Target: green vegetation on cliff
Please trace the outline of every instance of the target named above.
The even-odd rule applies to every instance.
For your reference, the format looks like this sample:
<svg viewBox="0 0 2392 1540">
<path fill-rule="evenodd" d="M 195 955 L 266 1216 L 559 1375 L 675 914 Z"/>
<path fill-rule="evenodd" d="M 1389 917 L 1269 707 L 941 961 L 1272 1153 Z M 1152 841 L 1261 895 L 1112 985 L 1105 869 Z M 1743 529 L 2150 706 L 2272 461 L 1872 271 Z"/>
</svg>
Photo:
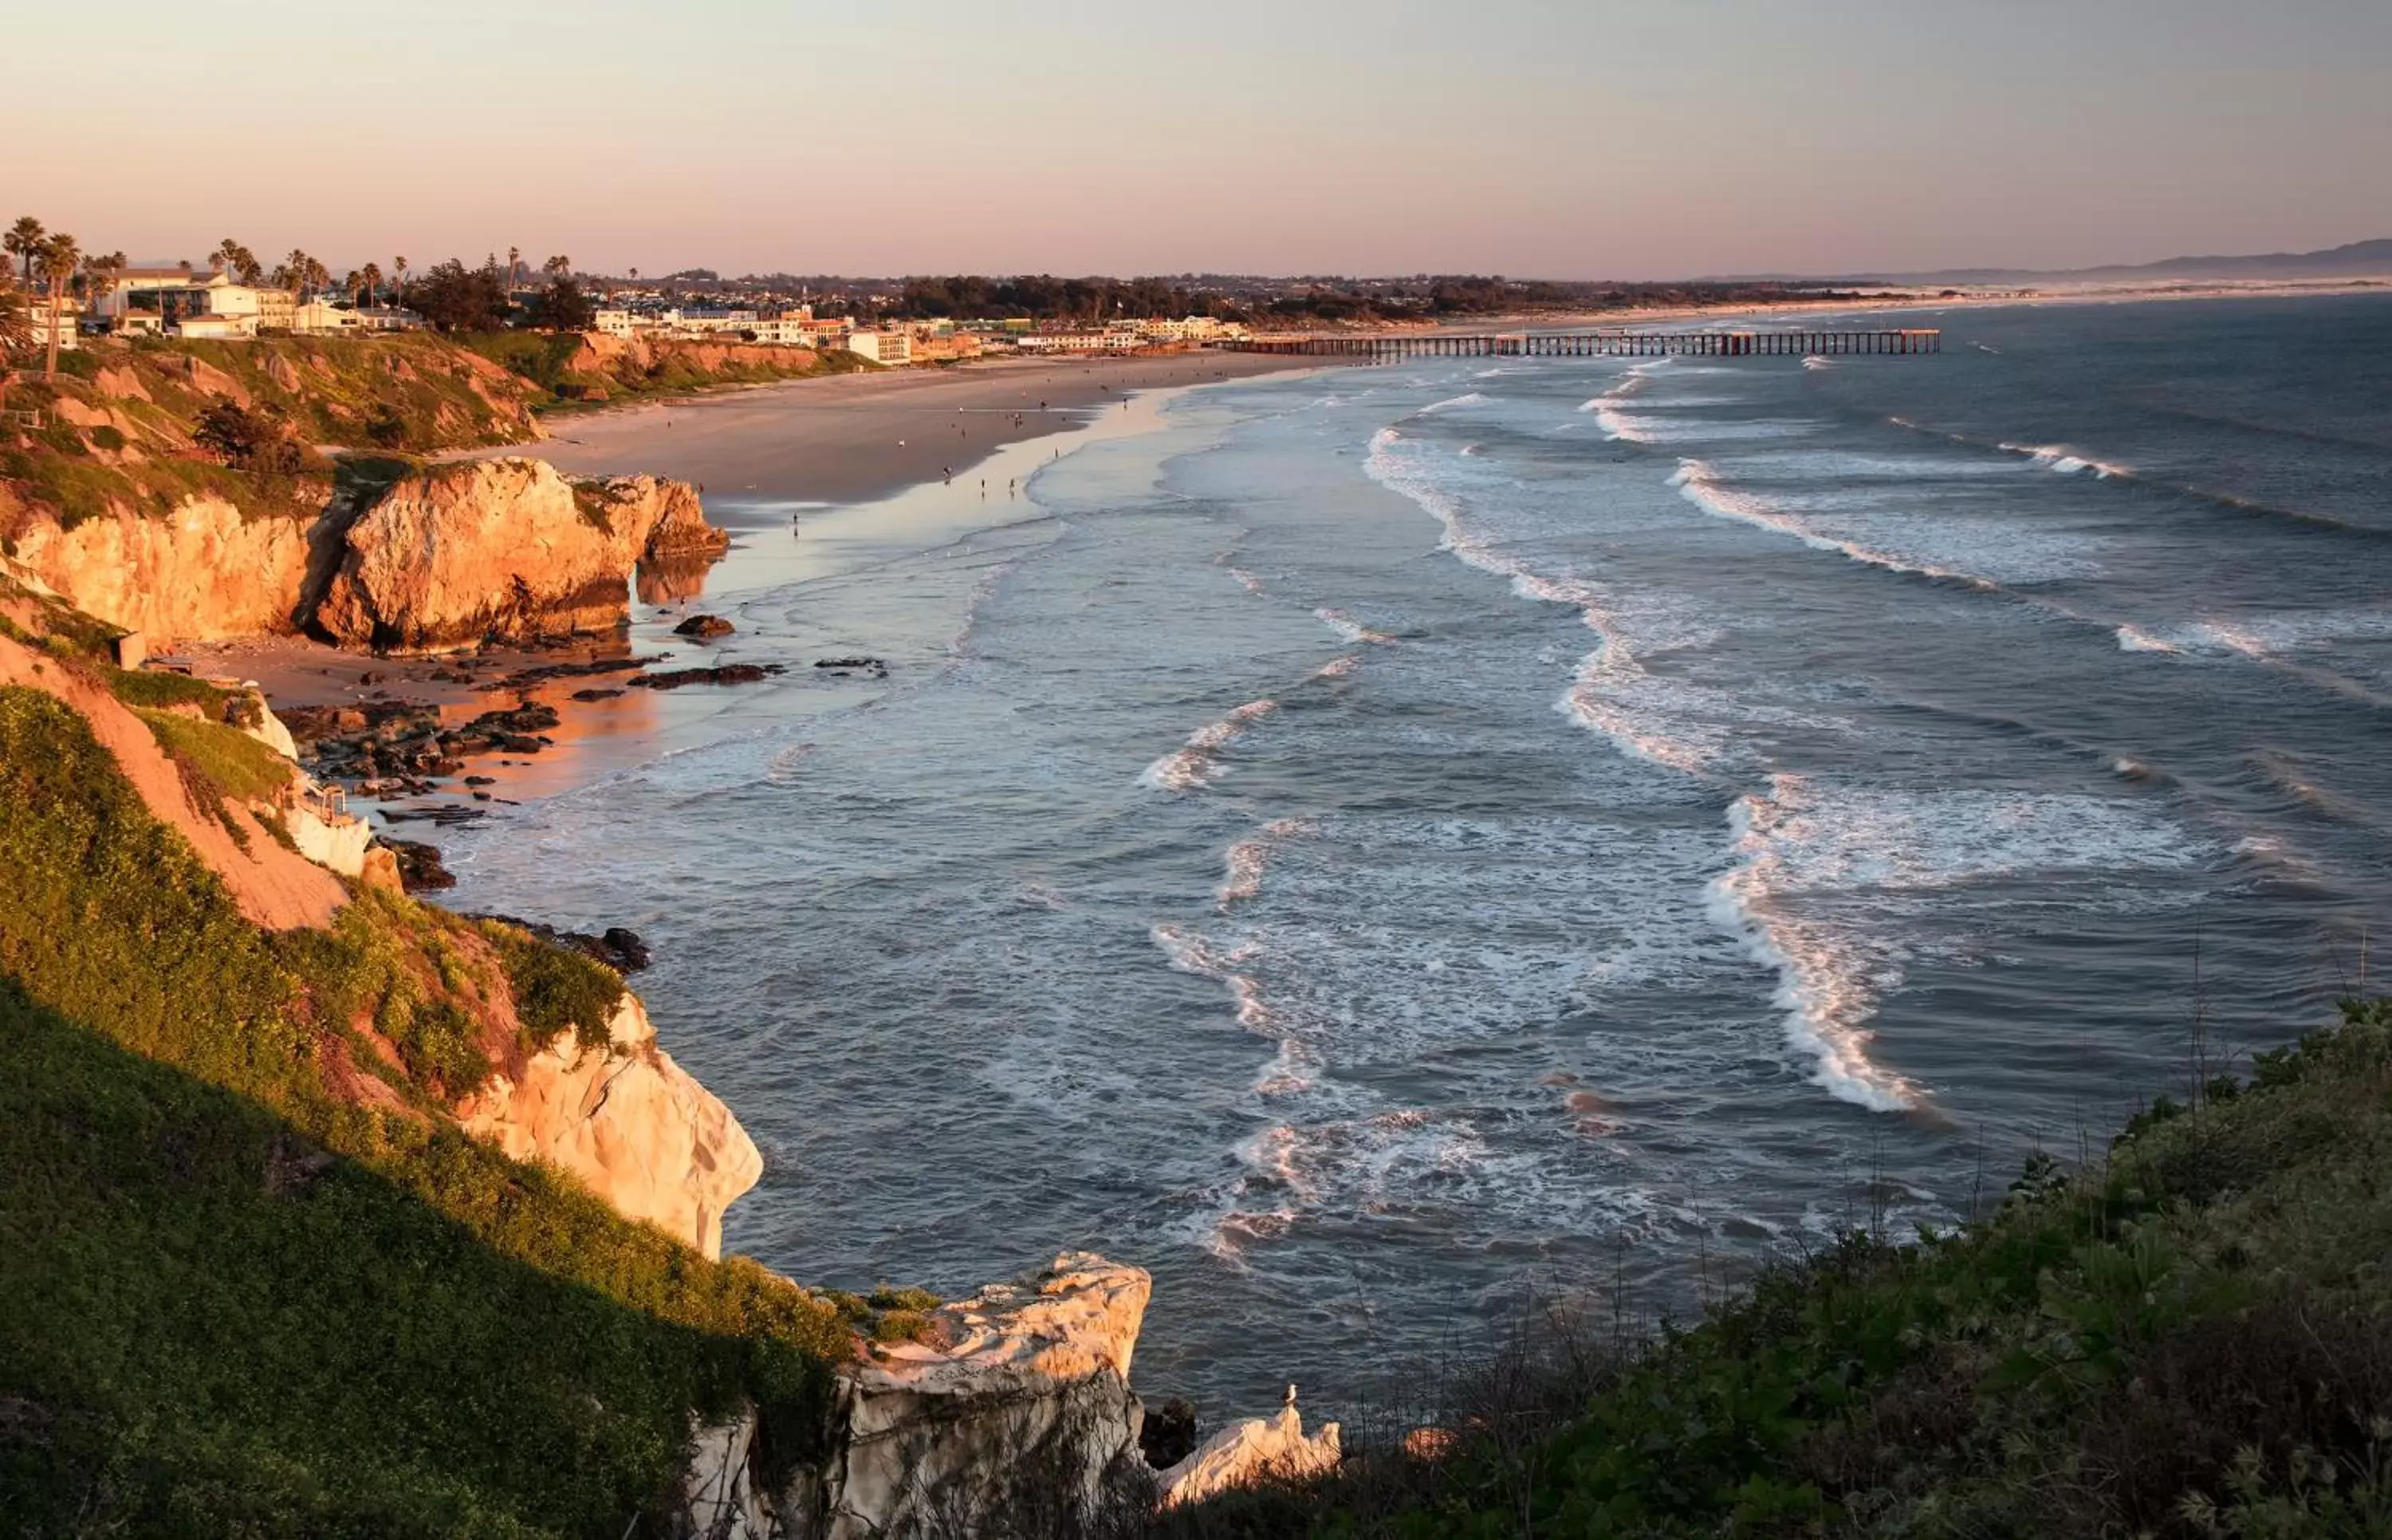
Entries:
<svg viewBox="0 0 2392 1540">
<path fill-rule="evenodd" d="M 370 338 L 269 338 L 242 343 L 160 339 L 98 342 L 73 355 L 74 368 L 58 380 L 20 381 L 10 389 L 10 407 L 38 415 L 38 427 L 16 421 L 0 425 L 0 536 L 7 535 L 9 502 L 69 526 L 112 510 L 160 515 L 195 496 L 219 496 L 249 516 L 314 516 L 332 496 L 331 470 L 316 446 L 419 451 L 530 441 L 537 436 L 523 382 L 472 351 L 432 336 L 393 335 Z"/>
<path fill-rule="evenodd" d="M 864 370 L 878 367 L 851 353 L 744 343 L 735 335 L 720 342 L 643 340 L 635 345 L 569 332 L 510 331 L 459 333 L 453 341 L 506 368 L 535 393 L 529 399 L 540 411 L 570 410 L 621 401 L 687 395 L 719 387 L 760 383 Z"/>
<path fill-rule="evenodd" d="M 1742 1298 L 1625 1357 L 1599 1350 L 1556 1376 L 1558 1405 L 1526 1375 L 1453 1420 L 1456 1453 L 1435 1464 L 1388 1456 L 1354 1462 L 1330 1483 L 1209 1503 L 1164 1526 L 1185 1535 L 1496 1536 L 2381 1536 L 2392 1533 L 2392 1003 L 2350 1003 L 2339 1027 L 2257 1060 L 2250 1085 L 2213 1080 L 2190 1109 L 2164 1101 L 2138 1119 L 2101 1161 L 2073 1178 L 2038 1158 L 1991 1219 L 1905 1246 L 1857 1234 L 1803 1265 L 1764 1275 Z"/>
<path fill-rule="evenodd" d="M 0 1511 L 25 1535 L 618 1535 L 642 1533 L 676 1473 L 690 1415 L 757 1402 L 779 1460 L 800 1456 L 832 1364 L 879 1317 L 866 1302 L 800 1290 L 741 1258 L 714 1263 L 655 1230 L 627 1222 L 567 1179 L 506 1159 L 430 1110 L 521 1043 L 492 1040 L 486 1003 L 502 974 L 539 1022 L 579 1016 L 614 993 L 611 975 L 561 952 L 526 964 L 533 942 L 387 894 L 360 892 L 331 931 L 264 932 L 243 919 L 214 874 L 150 811 L 78 715 L 46 694 L 0 688 Z"/>
</svg>

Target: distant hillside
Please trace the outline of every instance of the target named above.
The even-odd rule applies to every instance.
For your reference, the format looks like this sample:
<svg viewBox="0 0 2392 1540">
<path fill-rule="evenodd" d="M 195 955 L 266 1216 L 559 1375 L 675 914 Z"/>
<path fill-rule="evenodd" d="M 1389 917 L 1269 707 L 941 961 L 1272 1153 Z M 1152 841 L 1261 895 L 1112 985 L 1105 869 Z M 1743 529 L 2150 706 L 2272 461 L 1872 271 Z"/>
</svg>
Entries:
<svg viewBox="0 0 2392 1540">
<path fill-rule="evenodd" d="M 2392 239 L 2372 239 L 2316 252 L 2230 255 L 2178 256 L 2151 263 L 2068 269 L 1968 268 L 1918 273 L 1866 275 L 1834 281 L 1957 284 L 2218 280 L 2244 281 L 2372 277 L 2392 277 Z"/>
</svg>

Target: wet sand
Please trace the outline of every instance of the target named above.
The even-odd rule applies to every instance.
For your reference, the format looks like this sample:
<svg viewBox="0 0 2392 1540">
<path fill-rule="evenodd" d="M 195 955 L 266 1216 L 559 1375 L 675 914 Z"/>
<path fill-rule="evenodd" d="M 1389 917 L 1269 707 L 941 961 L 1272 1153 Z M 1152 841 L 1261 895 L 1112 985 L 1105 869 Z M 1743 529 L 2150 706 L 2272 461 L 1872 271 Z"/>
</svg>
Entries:
<svg viewBox="0 0 2392 1540">
<path fill-rule="evenodd" d="M 1320 359 L 1198 351 L 1140 357 L 982 361 L 955 367 L 828 376 L 555 418 L 546 423 L 552 437 L 540 444 L 472 452 L 472 459 L 522 454 L 547 459 L 569 474 L 652 473 L 697 483 L 709 500 L 839 505 L 877 498 L 912 485 L 959 478 L 1004 445 L 1062 432 L 1105 410 L 1119 411 L 1128 394 L 1321 366 Z"/>
</svg>

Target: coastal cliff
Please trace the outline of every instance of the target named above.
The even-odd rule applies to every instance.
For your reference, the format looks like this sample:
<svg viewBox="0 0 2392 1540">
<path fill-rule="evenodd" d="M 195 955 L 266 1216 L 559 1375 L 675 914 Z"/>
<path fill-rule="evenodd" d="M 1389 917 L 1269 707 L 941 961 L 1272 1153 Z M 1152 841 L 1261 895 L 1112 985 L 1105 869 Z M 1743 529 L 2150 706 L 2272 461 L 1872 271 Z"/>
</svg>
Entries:
<svg viewBox="0 0 2392 1540">
<path fill-rule="evenodd" d="M 310 521 L 282 513 L 251 518 L 218 492 L 197 495 L 153 517 L 119 505 L 69 525 L 29 509 L 6 521 L 14 565 L 84 612 L 118 627 L 154 637 L 196 641 L 292 631 L 308 567 Z"/>
<path fill-rule="evenodd" d="M 721 1256 L 722 1217 L 730 1203 L 751 1188 L 763 1171 L 760 1155 L 728 1108 L 656 1046 L 655 1029 L 639 997 L 625 990 L 607 1023 L 604 1042 L 587 1045 L 572 1028 L 561 1030 L 514 1070 L 498 1070 L 455 1108 L 460 1126 L 519 1160 L 543 1160 L 571 1175 L 627 1219 L 656 1224 L 711 1258 Z"/>
<path fill-rule="evenodd" d="M 805 1288 L 720 1250 L 722 1213 L 762 1168 L 731 1112 L 670 1061 L 643 1007 L 609 968 L 508 923 L 463 917 L 367 881 L 343 881 L 277 835 L 271 815 L 293 783 L 286 733 L 251 692 L 108 664 L 105 628 L 54 599 L 0 580 L 0 1508 L 40 1532 L 800 1535 L 886 1540 L 955 1533 L 950 1518 L 1082 1508 L 1142 1476 L 1128 1369 L 1150 1286 L 1144 1273 L 1085 1255 L 953 1306 L 909 1289 L 858 1296 Z M 142 1477 L 96 1493 L 89 1472 L 119 1468 Z"/>
<path fill-rule="evenodd" d="M 316 630 L 353 649 L 436 652 L 494 639 L 519 641 L 612 630 L 625 624 L 634 574 L 668 586 L 722 555 L 729 537 L 707 522 L 694 487 L 646 476 L 569 482 L 541 460 L 512 459 L 441 467 L 404 475 L 354 513 L 332 505 L 309 513 L 246 513 L 219 493 L 198 494 L 154 516 L 117 507 L 66 524 L 46 510 L 0 498 L 1 570 L 39 584 L 84 613 L 124 630 L 141 631 L 156 644 Z"/>
<path fill-rule="evenodd" d="M 753 1412 L 700 1428 L 694 1437 L 676 1531 L 722 1540 L 892 1540 L 911 1536 L 1086 1534 L 1108 1510 L 1143 1507 L 1151 1482 L 1138 1447 L 1143 1408 L 1129 1383 L 1130 1365 L 1152 1285 L 1147 1273 L 1088 1253 L 1068 1253 L 1025 1279 L 988 1286 L 970 1299 L 930 1311 L 917 1339 L 882 1343 L 839 1372 L 819 1435 L 822 1453 L 774 1484 L 758 1461 Z"/>
<path fill-rule="evenodd" d="M 693 487 L 642 475 L 573 485 L 544 461 L 512 459 L 438 467 L 400 480 L 348 524 L 325 595 L 312 610 L 311 625 L 343 645 L 396 652 L 429 652 L 472 645 L 489 638 L 521 641 L 617 628 L 628 618 L 629 580 L 642 562 L 721 554 L 728 537 L 707 524 Z"/>
</svg>

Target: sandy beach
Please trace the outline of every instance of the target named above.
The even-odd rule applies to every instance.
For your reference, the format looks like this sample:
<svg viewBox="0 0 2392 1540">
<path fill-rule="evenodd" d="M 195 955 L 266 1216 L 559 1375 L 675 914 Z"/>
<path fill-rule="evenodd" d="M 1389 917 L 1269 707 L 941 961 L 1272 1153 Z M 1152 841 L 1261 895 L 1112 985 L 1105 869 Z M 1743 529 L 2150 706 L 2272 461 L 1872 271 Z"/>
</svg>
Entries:
<svg viewBox="0 0 2392 1540">
<path fill-rule="evenodd" d="M 960 477 L 1005 445 L 1064 431 L 1100 408 L 1118 409 L 1130 394 L 1320 366 L 1320 360 L 1203 351 L 1140 357 L 981 361 L 956 367 L 825 376 L 551 419 L 549 441 L 476 451 L 458 459 L 531 454 L 576 474 L 647 472 L 697 483 L 708 498 L 830 504 L 865 501 L 913 485 Z"/>
</svg>

